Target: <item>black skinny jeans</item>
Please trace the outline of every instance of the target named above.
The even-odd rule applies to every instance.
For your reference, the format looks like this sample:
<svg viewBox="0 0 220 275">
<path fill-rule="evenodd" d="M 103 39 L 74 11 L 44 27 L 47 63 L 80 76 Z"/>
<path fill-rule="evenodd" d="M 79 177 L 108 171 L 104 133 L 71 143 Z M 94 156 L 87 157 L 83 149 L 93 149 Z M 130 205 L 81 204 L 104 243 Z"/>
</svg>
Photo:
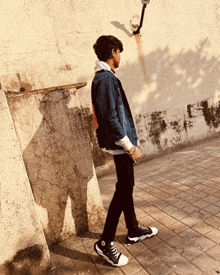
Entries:
<svg viewBox="0 0 220 275">
<path fill-rule="evenodd" d="M 120 216 L 123 210 L 127 229 L 131 229 L 137 227 L 138 224 L 134 208 L 133 196 L 134 178 L 134 173 L 133 162 L 128 154 L 122 154 L 120 155 L 114 155 L 114 160 L 116 168 L 117 177 L 116 190 L 110 204 L 105 224 L 102 236 L 101 238 L 107 242 L 114 241 L 116 231 Z"/>
</svg>

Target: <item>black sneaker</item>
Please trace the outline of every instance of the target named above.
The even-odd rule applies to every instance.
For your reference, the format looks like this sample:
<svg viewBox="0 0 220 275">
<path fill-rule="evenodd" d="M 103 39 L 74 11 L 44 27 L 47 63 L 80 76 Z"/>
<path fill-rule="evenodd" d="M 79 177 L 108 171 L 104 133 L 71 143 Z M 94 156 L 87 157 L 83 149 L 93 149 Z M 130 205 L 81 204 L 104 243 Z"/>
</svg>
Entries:
<svg viewBox="0 0 220 275">
<path fill-rule="evenodd" d="M 113 242 L 107 243 L 103 240 L 100 240 L 95 243 L 94 248 L 95 252 L 106 260 L 107 262 L 116 267 L 123 266 L 127 264 L 128 262 L 128 258 L 124 255 L 119 252 L 116 247 L 115 247 Z"/>
<path fill-rule="evenodd" d="M 157 234 L 158 233 L 158 229 L 154 227 L 143 227 L 139 225 L 134 230 L 128 231 L 128 234 L 126 238 L 128 244 L 133 244 L 139 242 L 141 240 L 145 240 L 143 239 L 149 238 Z"/>
</svg>

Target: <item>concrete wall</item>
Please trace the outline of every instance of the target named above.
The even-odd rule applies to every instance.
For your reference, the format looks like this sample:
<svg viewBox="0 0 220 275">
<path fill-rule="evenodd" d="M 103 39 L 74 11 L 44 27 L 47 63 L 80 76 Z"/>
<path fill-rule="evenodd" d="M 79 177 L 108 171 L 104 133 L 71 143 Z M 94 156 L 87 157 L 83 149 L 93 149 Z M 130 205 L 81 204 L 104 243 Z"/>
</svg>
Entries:
<svg viewBox="0 0 220 275">
<path fill-rule="evenodd" d="M 219 121 L 218 112 L 220 91 L 219 86 L 219 71 L 220 65 L 219 54 L 220 32 L 220 4 L 218 0 L 205 1 L 201 0 L 188 1 L 158 0 L 152 0 L 146 9 L 143 27 L 141 31 L 141 37 L 132 35 L 130 20 L 141 13 L 142 5 L 140 0 L 122 1 L 111 0 L 111 2 L 96 0 L 68 0 L 64 1 L 58 0 L 11 0 L 9 5 L 6 1 L 1 3 L 0 15 L 1 33 L 0 58 L 2 84 L 5 90 L 27 90 L 86 81 L 88 85 L 80 91 L 80 99 L 93 146 L 93 156 L 96 167 L 109 161 L 109 157 L 98 150 L 91 121 L 92 116 L 90 94 L 90 85 L 94 74 L 93 69 L 96 58 L 92 46 L 100 35 L 111 34 L 121 39 L 124 45 L 120 67 L 117 71 L 117 75 L 121 79 L 129 100 L 135 120 L 144 155 L 149 156 L 174 147 L 201 139 L 219 131 Z"/>
<path fill-rule="evenodd" d="M 83 233 L 88 230 L 93 230 L 104 223 L 104 210 L 94 168 L 88 134 L 83 122 L 77 89 L 74 86 L 69 89 L 46 89 L 30 93 L 26 92 L 17 94 L 8 95 L 8 102 L 25 164 L 27 170 L 41 223 L 46 237 L 47 243 L 50 245 L 56 242 L 67 238 L 72 235 Z"/>
<path fill-rule="evenodd" d="M 0 89 L 0 176 L 0 274 L 5 275 L 14 274 L 19 275 L 28 274 L 32 275 L 36 274 L 40 274 L 48 267 L 50 260 L 49 252 L 37 212 L 29 181 L 23 161 L 22 156 L 12 120 L 6 98 L 4 92 Z"/>
</svg>

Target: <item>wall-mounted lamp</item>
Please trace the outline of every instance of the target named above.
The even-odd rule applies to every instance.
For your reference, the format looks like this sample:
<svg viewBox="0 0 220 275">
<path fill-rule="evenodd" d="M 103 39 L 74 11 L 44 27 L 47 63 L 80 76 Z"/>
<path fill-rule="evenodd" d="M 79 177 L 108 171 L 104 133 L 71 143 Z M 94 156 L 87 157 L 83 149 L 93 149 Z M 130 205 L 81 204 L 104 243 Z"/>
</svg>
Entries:
<svg viewBox="0 0 220 275">
<path fill-rule="evenodd" d="M 137 30 L 132 32 L 134 33 L 133 34 L 135 35 L 140 33 L 140 30 L 143 24 L 143 20 L 145 11 L 147 4 L 151 3 L 150 2 L 150 0 L 143 0 L 141 1 L 143 5 L 141 17 L 139 26 Z"/>
</svg>

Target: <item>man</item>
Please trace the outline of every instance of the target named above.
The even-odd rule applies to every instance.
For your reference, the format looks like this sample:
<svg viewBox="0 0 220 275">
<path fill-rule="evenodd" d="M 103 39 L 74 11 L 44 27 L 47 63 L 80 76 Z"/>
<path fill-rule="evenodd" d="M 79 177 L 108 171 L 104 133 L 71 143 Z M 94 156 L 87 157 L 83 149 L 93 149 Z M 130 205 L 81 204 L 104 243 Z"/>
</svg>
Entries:
<svg viewBox="0 0 220 275">
<path fill-rule="evenodd" d="M 95 69 L 96 73 L 92 83 L 92 101 L 95 120 L 97 124 L 96 132 L 100 148 L 103 150 L 113 154 L 117 176 L 116 190 L 112 199 L 108 212 L 103 232 L 100 240 L 95 243 L 94 248 L 97 253 L 114 266 L 122 266 L 128 264 L 128 258 L 119 252 L 114 245 L 114 240 L 117 227 L 121 213 L 123 212 L 125 217 L 126 226 L 128 230 L 128 234 L 126 238 L 128 243 L 132 244 L 157 234 L 158 230 L 153 227 L 143 227 L 139 225 L 135 213 L 133 199 L 134 173 L 133 164 L 137 162 L 141 155 L 141 151 L 138 147 L 138 140 L 130 108 L 120 81 L 115 75 L 114 69 L 119 67 L 120 61 L 120 54 L 123 50 L 123 45 L 120 40 L 113 36 L 100 36 L 93 47 L 98 59 Z"/>
</svg>

